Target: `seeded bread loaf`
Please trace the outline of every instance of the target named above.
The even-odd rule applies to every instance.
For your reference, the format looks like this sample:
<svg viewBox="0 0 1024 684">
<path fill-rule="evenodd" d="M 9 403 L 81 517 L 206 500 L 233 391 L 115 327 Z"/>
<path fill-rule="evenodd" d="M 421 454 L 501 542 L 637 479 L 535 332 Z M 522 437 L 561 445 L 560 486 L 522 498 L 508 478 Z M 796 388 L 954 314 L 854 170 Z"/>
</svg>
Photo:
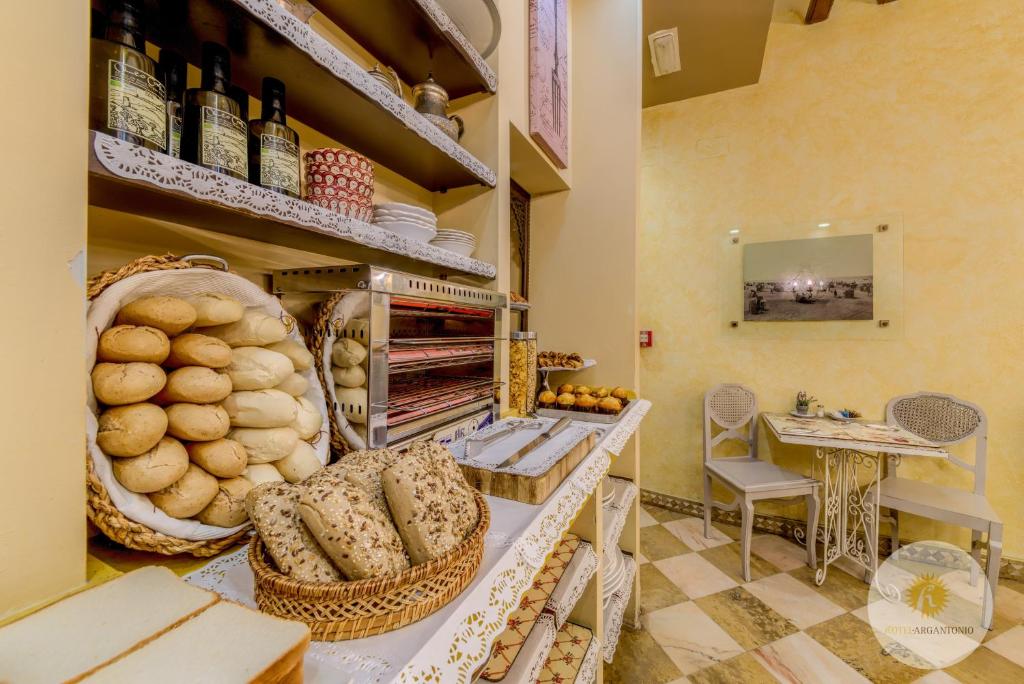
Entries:
<svg viewBox="0 0 1024 684">
<path fill-rule="evenodd" d="M 436 442 L 427 440 L 413 443 L 406 452 L 410 456 L 419 455 L 429 460 L 431 466 L 444 480 L 446 487 L 445 497 L 450 509 L 449 514 L 454 523 L 454 529 L 459 538 L 465 538 L 479 523 L 479 510 L 473 491 L 451 453 L 446 447 Z"/>
<path fill-rule="evenodd" d="M 459 533 L 448 499 L 449 485 L 426 454 L 407 455 L 397 463 L 384 471 L 382 475 L 382 484 L 393 519 L 413 565 L 424 563 L 440 556 L 463 540 L 464 536 Z"/>
<path fill-rule="evenodd" d="M 300 491 L 298 487 L 284 483 L 260 485 L 251 490 L 246 497 L 245 506 L 247 512 L 269 553 L 275 562 L 279 571 L 295 580 L 317 582 L 335 582 L 341 580 L 341 575 L 314 539 L 297 513 Z"/>
<path fill-rule="evenodd" d="M 398 453 L 388 449 L 376 449 L 351 452 L 341 457 L 334 466 L 343 471 L 342 477 L 348 482 L 361 488 L 370 495 L 372 503 L 383 511 L 388 511 L 381 482 L 381 474 L 384 470 L 397 462 L 400 457 Z"/>
</svg>

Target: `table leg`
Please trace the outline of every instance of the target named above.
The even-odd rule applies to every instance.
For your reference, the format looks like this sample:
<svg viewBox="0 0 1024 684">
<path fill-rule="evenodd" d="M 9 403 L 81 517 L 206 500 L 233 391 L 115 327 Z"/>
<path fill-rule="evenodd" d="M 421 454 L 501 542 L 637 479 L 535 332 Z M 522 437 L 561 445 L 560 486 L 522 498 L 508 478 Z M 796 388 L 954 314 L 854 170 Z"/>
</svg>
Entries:
<svg viewBox="0 0 1024 684">
<path fill-rule="evenodd" d="M 819 585 L 824 583 L 829 565 L 840 556 L 842 541 L 845 536 L 842 532 L 845 525 L 845 506 L 843 506 L 842 485 L 843 476 L 842 459 L 837 450 L 818 447 L 815 454 L 815 469 L 820 472 L 824 488 L 824 509 L 822 525 L 818 527 L 818 536 L 823 545 L 822 566 L 815 571 L 815 583 Z M 808 540 L 807 543 L 815 543 L 815 540 Z"/>
<path fill-rule="evenodd" d="M 823 524 L 819 529 L 819 538 L 823 545 L 822 566 L 816 571 L 815 582 L 820 585 L 825 581 L 829 565 L 842 557 L 847 557 L 865 569 L 865 581 L 871 582 L 877 569 L 879 504 L 877 495 L 880 478 L 881 459 L 877 455 L 850 450 L 819 447 L 816 451 L 815 470 L 823 475 L 824 493 L 824 509 Z M 863 492 L 860 488 L 857 477 L 860 468 L 869 468 L 873 480 Z"/>
</svg>

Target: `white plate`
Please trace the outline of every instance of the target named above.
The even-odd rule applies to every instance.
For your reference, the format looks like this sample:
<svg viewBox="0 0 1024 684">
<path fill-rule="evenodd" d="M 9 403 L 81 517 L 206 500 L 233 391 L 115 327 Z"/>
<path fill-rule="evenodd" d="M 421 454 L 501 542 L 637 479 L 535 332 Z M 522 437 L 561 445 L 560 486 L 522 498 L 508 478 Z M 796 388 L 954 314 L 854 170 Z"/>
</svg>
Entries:
<svg viewBox="0 0 1024 684">
<path fill-rule="evenodd" d="M 434 237 L 435 232 L 431 229 L 418 224 L 403 222 L 390 222 L 388 223 L 374 223 L 381 228 L 394 232 L 416 241 L 427 243 Z"/>
<path fill-rule="evenodd" d="M 413 205 L 401 203 L 382 203 L 374 206 L 374 211 L 409 213 L 416 215 L 425 220 L 436 220 L 436 215 L 432 211 Z"/>
<path fill-rule="evenodd" d="M 403 211 L 390 211 L 377 209 L 373 209 L 376 216 L 387 217 L 400 218 L 404 219 L 407 218 L 430 223 L 436 225 L 436 216 L 424 216 L 423 214 Z"/>
<path fill-rule="evenodd" d="M 438 0 L 438 3 L 445 11 L 475 49 L 476 49 L 485 60 L 497 47 L 501 32 L 500 16 L 493 0 Z"/>
<path fill-rule="evenodd" d="M 458 237 L 475 240 L 475 236 L 471 233 L 464 231 L 457 230 L 451 229 L 446 229 L 438 228 L 438 235 L 443 235 L 449 237 Z"/>
<path fill-rule="evenodd" d="M 375 216 L 373 220 L 374 223 L 382 225 L 395 224 L 411 224 L 420 226 L 431 231 L 436 236 L 436 228 L 430 224 L 422 221 L 410 219 L 388 218 L 385 217 Z"/>
<path fill-rule="evenodd" d="M 430 243 L 435 246 L 467 257 L 471 256 L 475 250 L 475 246 L 470 244 L 445 240 L 431 239 Z"/>
</svg>

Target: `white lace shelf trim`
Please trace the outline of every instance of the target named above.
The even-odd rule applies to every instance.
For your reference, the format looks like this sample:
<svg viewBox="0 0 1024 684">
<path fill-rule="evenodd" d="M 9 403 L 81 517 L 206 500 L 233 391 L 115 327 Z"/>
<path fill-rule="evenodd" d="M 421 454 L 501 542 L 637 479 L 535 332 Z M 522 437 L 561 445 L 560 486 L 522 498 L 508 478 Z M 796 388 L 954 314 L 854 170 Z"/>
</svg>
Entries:
<svg viewBox="0 0 1024 684">
<path fill-rule="evenodd" d="M 556 628 L 561 628 L 586 589 L 598 566 L 597 556 L 590 543 L 584 541 L 580 543 L 568 565 L 564 574 L 554 589 L 545 607 L 554 617 Z"/>
<path fill-rule="evenodd" d="M 610 477 L 616 491 L 613 500 L 602 508 L 602 512 L 605 531 L 604 536 L 604 544 L 605 548 L 617 546 L 625 525 L 631 506 L 639 491 L 635 483 L 621 478 Z"/>
<path fill-rule="evenodd" d="M 623 589 L 613 594 L 609 603 L 605 610 L 604 622 L 605 634 L 603 655 L 604 661 L 611 664 L 619 640 L 626 610 L 633 588 L 636 569 L 635 560 L 628 554 L 623 554 L 626 564 L 626 576 Z"/>
<path fill-rule="evenodd" d="M 591 684 L 596 680 L 597 670 L 600 664 L 601 642 L 595 634 L 589 645 L 586 653 L 582 661 L 575 680 L 572 684 Z"/>
</svg>

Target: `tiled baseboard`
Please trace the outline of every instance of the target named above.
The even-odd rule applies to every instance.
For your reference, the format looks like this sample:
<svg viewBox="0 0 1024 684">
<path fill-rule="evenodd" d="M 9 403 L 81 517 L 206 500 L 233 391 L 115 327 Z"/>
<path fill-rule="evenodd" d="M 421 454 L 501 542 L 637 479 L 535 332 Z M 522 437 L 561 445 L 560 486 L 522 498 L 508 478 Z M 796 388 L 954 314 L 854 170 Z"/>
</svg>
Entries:
<svg viewBox="0 0 1024 684">
<path fill-rule="evenodd" d="M 703 518 L 704 507 L 702 502 L 641 489 L 641 503 L 651 504 L 689 516 Z M 797 540 L 796 530 L 800 530 L 802 535 L 806 521 L 779 516 L 755 513 L 753 527 L 755 531 L 774 534 Z M 1004 557 L 1000 561 L 1000 577 L 1024 582 L 1024 560 Z M 714 508 L 712 512 L 712 519 L 719 522 L 739 526 L 742 521 L 739 510 L 729 511 Z M 891 542 L 888 536 L 883 535 L 879 540 L 880 556 L 888 556 L 891 551 Z"/>
</svg>

